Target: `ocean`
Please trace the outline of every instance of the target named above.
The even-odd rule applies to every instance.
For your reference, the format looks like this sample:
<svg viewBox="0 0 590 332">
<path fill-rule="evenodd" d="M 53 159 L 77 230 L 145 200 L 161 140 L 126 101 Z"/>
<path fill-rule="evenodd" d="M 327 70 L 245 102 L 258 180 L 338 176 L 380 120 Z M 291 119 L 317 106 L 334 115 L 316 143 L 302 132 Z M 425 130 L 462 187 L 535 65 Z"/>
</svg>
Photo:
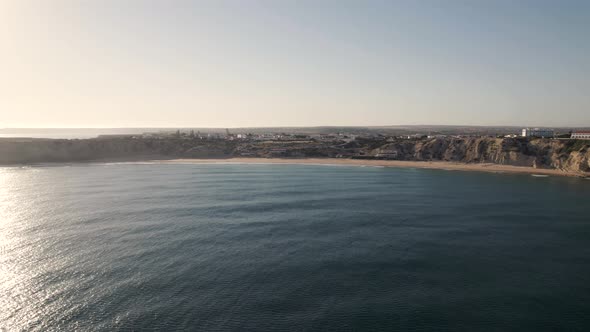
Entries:
<svg viewBox="0 0 590 332">
<path fill-rule="evenodd" d="M 21 129 L 15 128 L 0 128 L 0 139 L 5 138 L 33 138 L 56 139 L 86 139 L 95 138 L 101 135 L 130 135 L 141 134 L 145 132 L 157 132 L 166 129 L 148 128 L 25 128 Z"/>
<path fill-rule="evenodd" d="M 590 329 L 590 181 L 585 179 L 416 169 L 310 165 L 107 163 L 0 168 L 0 331 L 137 331 L 141 330 L 250 331 L 509 331 L 586 331 Z"/>
</svg>

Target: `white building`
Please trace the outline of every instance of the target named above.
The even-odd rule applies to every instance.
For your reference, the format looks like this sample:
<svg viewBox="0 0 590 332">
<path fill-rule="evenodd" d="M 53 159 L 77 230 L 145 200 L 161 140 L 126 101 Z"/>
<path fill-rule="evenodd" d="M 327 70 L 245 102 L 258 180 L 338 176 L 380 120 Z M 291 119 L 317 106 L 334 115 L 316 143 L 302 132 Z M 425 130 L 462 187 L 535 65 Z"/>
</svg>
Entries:
<svg viewBox="0 0 590 332">
<path fill-rule="evenodd" d="M 535 128 L 534 129 L 528 128 L 524 128 L 522 131 L 522 137 L 536 137 L 549 138 L 553 138 L 554 136 L 554 131 L 549 129 L 545 129 Z"/>
<path fill-rule="evenodd" d="M 590 139 L 590 132 L 574 132 L 571 134 L 571 138 L 574 139 Z"/>
</svg>

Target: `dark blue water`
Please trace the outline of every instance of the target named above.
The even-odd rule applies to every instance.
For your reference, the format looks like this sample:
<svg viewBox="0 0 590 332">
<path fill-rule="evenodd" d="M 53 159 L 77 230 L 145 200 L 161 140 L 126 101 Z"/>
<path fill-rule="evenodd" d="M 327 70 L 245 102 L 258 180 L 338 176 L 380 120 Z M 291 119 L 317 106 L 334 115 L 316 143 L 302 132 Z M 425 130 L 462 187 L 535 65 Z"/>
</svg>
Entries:
<svg viewBox="0 0 590 332">
<path fill-rule="evenodd" d="M 590 181 L 579 179 L 429 170 L 291 165 L 255 165 L 99 164 L 51 167 L 0 168 L 0 327 L 9 330 L 57 331 L 170 330 L 236 331 L 273 330 L 400 330 L 409 331 L 446 330 L 581 331 L 590 329 Z"/>
</svg>

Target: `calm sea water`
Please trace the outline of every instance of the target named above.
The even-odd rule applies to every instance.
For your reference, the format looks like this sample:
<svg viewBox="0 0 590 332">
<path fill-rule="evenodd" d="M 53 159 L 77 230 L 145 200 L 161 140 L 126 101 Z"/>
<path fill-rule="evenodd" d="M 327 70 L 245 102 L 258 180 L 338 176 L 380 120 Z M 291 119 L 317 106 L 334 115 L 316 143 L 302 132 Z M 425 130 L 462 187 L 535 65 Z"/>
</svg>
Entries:
<svg viewBox="0 0 590 332">
<path fill-rule="evenodd" d="M 301 330 L 402 330 L 406 331 L 447 330 L 581 331 L 590 329 L 590 181 L 578 179 L 428 170 L 295 165 L 264 165 L 92 164 L 82 165 L 0 169 L 0 329 L 41 331 L 186 330 L 220 331 Z"/>
</svg>

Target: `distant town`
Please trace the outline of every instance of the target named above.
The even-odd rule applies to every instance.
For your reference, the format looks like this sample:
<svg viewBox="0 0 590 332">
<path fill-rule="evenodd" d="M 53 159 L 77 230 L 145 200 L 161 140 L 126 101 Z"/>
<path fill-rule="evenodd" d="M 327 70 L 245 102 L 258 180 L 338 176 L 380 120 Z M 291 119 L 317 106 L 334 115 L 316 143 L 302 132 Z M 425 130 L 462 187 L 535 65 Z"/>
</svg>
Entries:
<svg viewBox="0 0 590 332">
<path fill-rule="evenodd" d="M 306 133 L 304 129 L 264 132 L 263 128 L 256 129 L 252 132 L 245 129 L 203 132 L 193 129 L 164 130 L 131 135 L 127 134 L 109 135 L 99 135 L 97 139 L 139 139 L 166 140 L 171 139 L 193 141 L 225 141 L 239 143 L 233 155 L 241 157 L 290 157 L 325 156 L 343 158 L 362 158 L 397 159 L 401 156 L 399 151 L 392 151 L 385 148 L 377 149 L 372 148 L 385 146 L 389 143 L 404 141 L 415 142 L 428 141 L 434 139 L 469 139 L 484 138 L 535 139 L 568 140 L 590 140 L 590 130 L 557 130 L 546 128 L 523 128 L 513 133 L 505 133 L 513 129 L 500 129 L 504 134 L 494 134 L 489 132 L 493 129 L 488 129 L 483 132 L 480 128 L 467 128 L 463 132 L 461 128 L 448 127 L 441 130 L 425 133 L 423 127 L 421 132 L 415 133 L 395 134 L 389 133 L 385 130 L 364 130 L 357 128 L 348 131 L 344 128 L 330 132 L 325 129 L 318 133 Z M 313 153 L 314 149 L 326 152 Z"/>
<path fill-rule="evenodd" d="M 146 132 L 139 134 L 123 134 L 99 135 L 98 138 L 106 138 L 121 137 L 138 139 L 143 138 L 161 139 L 172 138 L 211 140 L 218 140 L 265 141 L 273 140 L 282 141 L 341 141 L 348 142 L 353 141 L 357 138 L 363 139 L 385 137 L 395 139 L 411 139 L 454 138 L 484 137 L 491 138 L 515 138 L 519 137 L 530 138 L 569 139 L 590 139 L 590 130 L 581 130 L 557 131 L 552 128 L 523 128 L 520 132 L 500 134 L 460 132 L 460 129 L 453 129 L 454 133 L 431 132 L 427 134 L 422 132 L 410 134 L 390 135 L 375 130 L 371 131 L 361 132 L 357 129 L 349 131 L 344 130 L 327 133 L 305 133 L 304 129 L 293 132 L 283 131 L 279 132 L 275 131 L 261 132 L 257 128 L 255 133 L 244 129 L 233 130 L 227 129 L 223 132 L 203 132 L 193 129 Z"/>
</svg>

